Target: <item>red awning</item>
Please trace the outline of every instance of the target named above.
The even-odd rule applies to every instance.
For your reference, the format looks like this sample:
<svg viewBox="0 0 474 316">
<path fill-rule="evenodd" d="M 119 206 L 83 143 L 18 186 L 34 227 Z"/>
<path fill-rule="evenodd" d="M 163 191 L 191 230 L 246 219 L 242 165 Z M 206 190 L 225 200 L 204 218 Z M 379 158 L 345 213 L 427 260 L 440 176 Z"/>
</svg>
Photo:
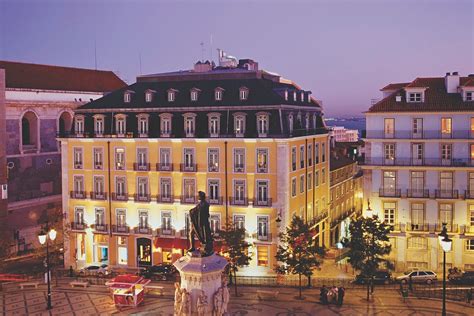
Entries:
<svg viewBox="0 0 474 316">
<path fill-rule="evenodd" d="M 158 237 L 154 239 L 154 244 L 155 248 L 159 248 L 158 247 L 170 249 L 172 248 L 179 249 L 186 249 L 190 246 L 188 246 L 188 242 L 186 239 L 176 238 L 160 238 Z"/>
</svg>

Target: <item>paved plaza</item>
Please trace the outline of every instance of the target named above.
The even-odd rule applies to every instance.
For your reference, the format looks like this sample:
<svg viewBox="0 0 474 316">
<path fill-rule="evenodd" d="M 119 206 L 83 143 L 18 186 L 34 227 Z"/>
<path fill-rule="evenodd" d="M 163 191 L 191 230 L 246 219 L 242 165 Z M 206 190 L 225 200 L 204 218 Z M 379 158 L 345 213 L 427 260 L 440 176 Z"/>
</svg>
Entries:
<svg viewBox="0 0 474 316">
<path fill-rule="evenodd" d="M 250 315 L 273 315 L 277 316 L 292 315 L 397 315 L 440 315 L 441 305 L 440 300 L 423 300 L 415 298 L 410 298 L 404 303 L 397 291 L 378 289 L 370 303 L 365 302 L 365 291 L 361 289 L 348 289 L 343 307 L 332 305 L 327 306 L 319 304 L 319 289 L 304 290 L 305 299 L 301 301 L 295 299 L 298 289 L 290 288 L 266 288 L 266 290 L 279 291 L 278 299 L 274 301 L 258 301 L 256 294 L 257 288 L 249 287 L 240 287 L 239 291 L 243 295 L 238 297 L 232 296 L 230 304 L 230 314 L 238 316 Z M 53 309 L 49 312 L 45 310 L 46 304 L 46 289 L 43 285 L 38 289 L 19 290 L 17 286 L 7 286 L 0 294 L 0 308 L 5 316 L 16 315 L 60 315 L 64 316 L 97 315 L 172 315 L 173 305 L 173 290 L 171 284 L 167 284 L 164 296 L 158 296 L 150 295 L 146 297 L 145 303 L 137 308 L 128 308 L 120 310 L 115 307 L 105 288 L 101 286 L 92 286 L 86 289 L 71 289 L 64 285 L 54 288 L 52 297 Z M 474 315 L 474 308 L 463 303 L 448 302 L 448 315 Z"/>
</svg>

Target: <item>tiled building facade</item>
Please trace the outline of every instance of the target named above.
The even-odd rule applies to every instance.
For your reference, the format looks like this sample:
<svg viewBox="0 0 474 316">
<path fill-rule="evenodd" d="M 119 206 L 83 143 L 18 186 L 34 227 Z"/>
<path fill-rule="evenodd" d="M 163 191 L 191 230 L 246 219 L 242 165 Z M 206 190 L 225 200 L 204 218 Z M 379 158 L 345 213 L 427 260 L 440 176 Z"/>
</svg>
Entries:
<svg viewBox="0 0 474 316">
<path fill-rule="evenodd" d="M 66 266 L 80 266 L 91 263 L 106 262 L 113 266 L 134 267 L 173 261 L 184 254 L 187 247 L 186 235 L 189 228 L 187 213 L 197 201 L 197 191 L 205 191 L 211 204 L 210 217 L 212 231 L 216 234 L 229 221 L 247 229 L 247 240 L 252 242 L 253 259 L 250 266 L 241 271 L 246 274 L 272 273 L 279 233 L 289 222 L 292 214 L 298 214 L 311 222 L 321 243 L 328 243 L 329 231 L 327 212 L 329 192 L 328 137 L 322 118 L 322 109 L 309 93 L 290 81 L 258 69 L 258 64 L 249 59 L 238 61 L 221 56 L 220 65 L 216 67 L 208 62 L 198 62 L 193 70 L 137 77 L 136 83 L 83 106 L 76 110 L 72 133 L 61 137 L 63 180 L 66 227 L 72 231 L 66 245 Z"/>
</svg>

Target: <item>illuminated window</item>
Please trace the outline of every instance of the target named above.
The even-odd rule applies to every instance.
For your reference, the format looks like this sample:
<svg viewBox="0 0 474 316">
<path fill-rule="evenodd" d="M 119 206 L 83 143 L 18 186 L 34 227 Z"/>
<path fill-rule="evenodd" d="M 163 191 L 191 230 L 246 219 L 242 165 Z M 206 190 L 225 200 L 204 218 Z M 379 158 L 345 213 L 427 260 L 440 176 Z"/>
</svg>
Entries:
<svg viewBox="0 0 474 316">
<path fill-rule="evenodd" d="M 123 148 L 115 148 L 115 169 L 118 170 L 124 170 L 125 168 L 125 149 Z"/>
<path fill-rule="evenodd" d="M 474 144 L 470 144 L 470 153 L 471 165 L 474 161 Z"/>
<path fill-rule="evenodd" d="M 441 132 L 443 137 L 450 137 L 452 132 L 452 119 L 450 118 L 442 118 L 441 121 Z"/>
<path fill-rule="evenodd" d="M 394 136 L 394 126 L 395 120 L 392 118 L 385 118 L 384 121 L 384 132 L 385 138 L 393 138 Z"/>
<path fill-rule="evenodd" d="M 267 173 L 268 171 L 268 149 L 264 148 L 257 148 L 257 173 Z"/>
<path fill-rule="evenodd" d="M 394 143 L 390 143 L 388 144 L 384 144 L 384 150 L 385 162 L 391 164 L 393 164 L 395 160 L 395 145 Z"/>
<path fill-rule="evenodd" d="M 396 209 L 396 203 L 394 202 L 384 202 L 383 204 L 384 218 L 384 222 L 388 225 L 394 225 L 395 223 L 396 213 L 395 215 Z"/>
<path fill-rule="evenodd" d="M 267 267 L 269 264 L 269 251 L 268 246 L 257 246 L 257 250 L 258 266 L 262 266 Z M 474 246 L 473 249 L 474 251 Z"/>
<path fill-rule="evenodd" d="M 296 186 L 297 188 L 296 182 L 296 178 L 292 178 L 291 193 L 293 198 L 294 197 L 296 196 L 296 190 L 297 192 Z"/>
<path fill-rule="evenodd" d="M 208 171 L 211 172 L 218 172 L 219 170 L 219 149 L 217 148 L 209 148 L 208 151 Z"/>
</svg>

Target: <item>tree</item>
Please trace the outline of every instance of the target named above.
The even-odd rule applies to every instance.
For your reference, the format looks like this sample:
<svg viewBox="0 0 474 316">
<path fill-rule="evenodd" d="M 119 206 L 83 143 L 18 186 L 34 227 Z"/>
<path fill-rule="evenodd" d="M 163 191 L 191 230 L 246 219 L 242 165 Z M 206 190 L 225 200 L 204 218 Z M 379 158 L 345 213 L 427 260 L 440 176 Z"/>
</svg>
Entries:
<svg viewBox="0 0 474 316">
<path fill-rule="evenodd" d="M 324 248 L 319 247 L 317 240 L 314 237 L 314 232 L 310 232 L 310 226 L 304 222 L 302 218 L 298 216 L 294 216 L 290 224 L 286 229 L 286 232 L 279 234 L 280 242 L 277 251 L 276 260 L 280 262 L 275 269 L 278 274 L 294 274 L 299 276 L 299 299 L 303 299 L 302 294 L 302 287 L 301 280 L 302 276 L 310 277 L 313 273 L 313 269 L 320 266 L 325 253 Z"/>
<path fill-rule="evenodd" d="M 228 259 L 230 268 L 230 272 L 234 274 L 234 281 L 235 295 L 238 296 L 237 289 L 237 282 L 236 273 L 240 267 L 248 266 L 252 256 L 248 252 L 248 248 L 252 245 L 245 240 L 245 228 L 240 228 L 230 222 L 228 222 L 225 227 L 225 229 L 219 231 L 219 238 L 223 243 L 223 249 L 224 256 Z"/>
<path fill-rule="evenodd" d="M 342 242 L 344 246 L 349 248 L 348 255 L 349 259 L 348 261 L 354 269 L 360 271 L 362 275 L 368 278 L 371 282 L 367 282 L 367 300 L 369 300 L 369 290 L 371 286 L 373 292 L 373 279 L 374 273 L 384 264 L 388 269 L 392 268 L 392 264 L 385 258 L 391 251 L 391 247 L 388 235 L 391 231 L 391 227 L 380 220 L 377 216 L 366 218 L 362 217 L 352 222 L 349 227 L 350 237 L 344 238 Z"/>
</svg>

